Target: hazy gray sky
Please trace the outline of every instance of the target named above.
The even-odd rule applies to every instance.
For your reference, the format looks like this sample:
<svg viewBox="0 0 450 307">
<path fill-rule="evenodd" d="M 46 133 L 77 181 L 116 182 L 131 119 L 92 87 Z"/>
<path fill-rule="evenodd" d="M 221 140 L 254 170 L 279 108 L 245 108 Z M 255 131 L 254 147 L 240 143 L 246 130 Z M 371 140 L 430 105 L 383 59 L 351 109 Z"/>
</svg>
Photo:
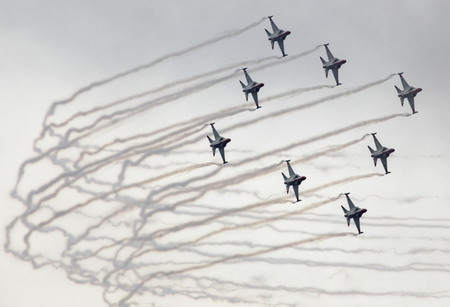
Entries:
<svg viewBox="0 0 450 307">
<path fill-rule="evenodd" d="M 191 273 L 196 279 L 202 276 L 262 287 L 254 289 L 222 283 L 230 292 L 215 291 L 215 284 L 206 293 L 224 296 L 216 300 L 194 300 L 182 294 L 143 293 L 136 300 L 161 306 L 197 304 L 201 306 L 233 306 L 225 297 L 307 306 L 378 306 L 383 304 L 417 306 L 448 306 L 450 299 L 448 272 L 448 223 L 450 219 L 448 181 L 450 144 L 445 141 L 450 127 L 448 100 L 450 5 L 447 1 L 349 1 L 125 1 L 113 3 L 109 1 L 5 1 L 0 4 L 1 129 L 2 209 L 0 220 L 3 229 L 16 217 L 22 214 L 25 207 L 11 196 L 21 163 L 34 156 L 33 141 L 39 136 L 44 118 L 52 103 L 69 97 L 80 88 L 167 55 L 251 24 L 271 14 L 279 27 L 293 32 L 285 41 L 287 57 L 268 69 L 255 70 L 260 64 L 247 65 L 253 78 L 266 84 L 260 93 L 260 100 L 292 89 L 335 84 L 325 77 L 318 58 L 326 56 L 323 48 L 288 63 L 280 62 L 326 42 L 336 56 L 348 60 L 339 73 L 343 86 L 312 91 L 289 99 L 275 100 L 256 112 L 245 112 L 217 120 L 216 127 L 233 140 L 227 147 L 228 168 L 193 186 L 198 187 L 254 172 L 288 158 L 302 162 L 293 167 L 308 179 L 301 186 L 305 192 L 332 181 L 381 171 L 380 165 L 374 168 L 366 145 L 373 145 L 370 138 L 337 152 L 315 159 L 307 156 L 356 139 L 375 131 L 383 145 L 397 149 L 388 162 L 392 175 L 358 180 L 307 193 L 300 204 L 283 203 L 245 213 L 254 221 L 297 210 L 348 190 L 357 204 L 369 210 L 362 219 L 363 236 L 339 237 L 248 258 L 244 262 L 218 266 Z M 68 104 L 57 108 L 50 121 L 59 122 L 82 110 L 86 110 L 178 80 L 239 62 L 280 55 L 277 47 L 272 51 L 263 28 L 269 28 L 267 19 L 250 30 L 89 91 Z M 63 271 L 48 267 L 35 270 L 29 264 L 1 251 L 0 306 L 107 306 L 102 300 L 103 286 L 77 284 L 69 280 Z M 244 77 L 238 73 L 225 81 L 161 106 L 144 111 L 81 141 L 80 146 L 97 146 L 112 139 L 147 132 L 229 107 L 254 106 L 246 101 L 238 83 Z M 195 251 L 229 254 L 254 252 L 256 247 L 241 246 L 235 241 L 252 242 L 259 249 L 317 236 L 354 231 L 354 225 L 347 229 L 340 207 L 346 200 L 341 199 L 297 216 L 297 220 L 284 219 L 253 229 L 244 228 L 209 241 L 208 246 L 193 247 Z M 286 170 L 283 164 L 270 172 L 236 185 L 213 188 L 208 194 L 180 211 L 179 215 L 164 215 L 152 222 L 156 230 L 176 225 L 231 207 L 242 207 L 269 198 L 283 197 L 285 192 L 279 172 Z M 268 155 L 259 161 L 239 164 L 250 157 L 363 121 L 411 111 L 406 103 L 403 109 L 393 87 L 401 82 L 395 77 L 375 87 L 303 110 L 261 121 L 240 129 L 227 129 L 270 114 L 381 79 L 401 71 L 410 84 L 425 89 L 415 98 L 418 114 L 369 125 L 318 141 Z M 218 157 L 212 158 L 205 136 L 211 132 L 207 128 L 188 136 L 204 138 L 177 151 L 153 157 L 127 173 L 126 183 L 201 163 L 219 162 Z M 43 234 L 32 240 L 31 252 L 68 264 L 70 257 L 58 254 L 65 241 L 57 236 Z M 23 195 L 42 184 L 62 170 L 48 161 L 27 171 Z M 247 223 L 246 217 L 236 215 L 168 238 L 163 243 L 177 242 L 220 226 Z M 216 258 L 185 251 L 178 254 L 162 253 L 146 260 L 157 263 L 166 260 L 204 263 Z M 83 193 L 72 188 L 45 205 L 58 211 L 85 198 Z M 153 191 L 165 190 L 176 180 L 170 178 L 120 196 L 131 202 Z M 93 173 L 91 179 L 108 181 L 121 165 L 122 159 L 107 169 Z M 130 108 L 148 100 L 172 94 L 186 87 L 180 86 L 124 104 Z M 83 219 L 73 215 L 55 226 L 74 232 Z M 210 164 L 203 169 L 180 174 L 179 180 L 191 180 L 194 175 L 204 176 L 218 167 Z M 179 291 L 176 285 L 192 286 L 192 280 L 161 279 L 159 285 Z M 112 212 L 102 209 L 112 203 L 106 201 L 90 208 L 95 216 L 105 216 Z M 127 233 L 125 229 L 108 226 L 99 229 L 99 235 Z M 24 234 L 21 228 L 10 235 L 18 251 Z M 73 127 L 80 127 L 99 116 L 109 114 L 108 110 L 73 123 Z M 57 158 L 70 160 L 82 149 L 73 145 L 73 151 L 62 152 Z M 93 183 L 78 186 L 100 193 L 108 187 Z M 135 222 L 140 216 L 122 214 L 114 222 Z M 189 86 L 233 73 L 236 66 L 218 75 L 206 77 Z M 38 145 L 43 149 L 52 147 L 57 138 L 48 137 Z M 172 196 L 157 205 L 169 205 L 180 199 Z M 111 263 L 106 262 L 91 270 L 108 270 Z M 305 291 L 289 291 L 282 288 L 297 287 Z M 111 150 L 124 150 L 125 146 L 115 145 Z M 224 246 L 225 241 L 234 241 L 236 245 Z M 37 221 L 52 211 L 44 211 Z M 155 282 L 148 285 L 156 289 L 159 284 Z M 120 301 L 111 294 L 110 301 Z M 185 190 L 179 187 L 168 192 Z"/>
</svg>

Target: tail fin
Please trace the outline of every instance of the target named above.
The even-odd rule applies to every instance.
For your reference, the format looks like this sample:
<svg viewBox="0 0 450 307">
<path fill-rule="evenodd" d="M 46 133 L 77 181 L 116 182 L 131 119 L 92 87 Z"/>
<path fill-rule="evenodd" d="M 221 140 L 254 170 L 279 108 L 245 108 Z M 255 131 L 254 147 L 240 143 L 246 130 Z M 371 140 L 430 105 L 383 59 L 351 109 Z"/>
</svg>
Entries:
<svg viewBox="0 0 450 307">
<path fill-rule="evenodd" d="M 326 78 L 328 78 L 329 69 L 325 69 Z"/>
<path fill-rule="evenodd" d="M 369 150 L 372 154 L 374 151 L 369 145 L 368 147 Z"/>
<path fill-rule="evenodd" d="M 217 147 L 212 147 L 213 156 L 215 156 L 216 148 Z"/>
<path fill-rule="evenodd" d="M 245 88 L 246 85 L 241 81 L 239 81 L 243 89 L 244 88 Z"/>
<path fill-rule="evenodd" d="M 398 93 L 400 93 L 402 91 L 396 86 L 394 86 Z"/>
<path fill-rule="evenodd" d="M 245 92 L 246 101 L 248 101 L 248 92 Z"/>
<path fill-rule="evenodd" d="M 321 57 L 320 57 L 322 64 L 325 65 L 326 63 L 326 61 Z"/>
<path fill-rule="evenodd" d="M 342 206 L 340 207 L 342 208 L 344 213 L 347 213 L 349 211 L 347 209 Z"/>
<path fill-rule="evenodd" d="M 208 135 L 207 137 L 210 143 L 214 142 L 213 141 Z"/>
<path fill-rule="evenodd" d="M 378 158 L 373 158 L 374 162 L 374 166 L 376 167 Z"/>
<path fill-rule="evenodd" d="M 400 98 L 401 102 L 401 106 L 405 105 L 404 104 L 404 97 L 402 97 Z"/>
<path fill-rule="evenodd" d="M 266 28 L 265 31 L 269 38 L 271 35 L 272 35 Z"/>
</svg>

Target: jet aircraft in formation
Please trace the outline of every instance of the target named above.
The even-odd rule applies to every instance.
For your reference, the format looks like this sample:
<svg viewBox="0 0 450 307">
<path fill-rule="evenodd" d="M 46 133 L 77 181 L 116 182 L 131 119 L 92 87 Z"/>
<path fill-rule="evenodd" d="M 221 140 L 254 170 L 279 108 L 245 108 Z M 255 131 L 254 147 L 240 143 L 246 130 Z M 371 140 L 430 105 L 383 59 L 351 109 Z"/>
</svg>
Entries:
<svg viewBox="0 0 450 307">
<path fill-rule="evenodd" d="M 271 33 L 266 29 L 265 29 L 267 36 L 268 34 L 268 39 L 271 43 L 272 50 L 274 49 L 274 45 L 276 41 L 277 42 L 282 53 L 283 57 L 287 56 L 284 49 L 284 41 L 289 34 L 290 36 L 291 32 L 290 31 L 286 31 L 278 28 L 274 21 L 272 20 L 273 16 L 268 16 L 268 17 L 270 21 L 273 33 Z"/>
<path fill-rule="evenodd" d="M 374 162 L 375 167 L 378 159 L 380 159 L 384 168 L 386 174 L 389 174 L 387 163 L 387 159 L 390 155 L 392 153 L 396 150 L 392 148 L 387 148 L 381 145 L 376 136 L 375 137 L 376 133 L 372 133 L 373 138 L 376 146 L 376 150 L 372 149 L 369 145 L 368 147 Z"/>
<path fill-rule="evenodd" d="M 398 73 L 398 74 L 401 80 L 403 88 L 403 90 L 399 89 L 396 85 L 395 87 L 396 89 L 401 102 L 402 107 L 403 106 L 405 97 L 407 99 L 409 103 L 413 113 L 414 114 L 418 112 L 415 109 L 415 105 L 414 98 L 417 94 L 418 93 L 422 91 L 422 88 L 416 88 L 409 85 L 402 75 L 403 75 L 403 72 Z"/>
<path fill-rule="evenodd" d="M 241 81 L 239 81 L 242 87 L 242 91 L 245 93 L 246 101 L 248 101 L 248 94 L 250 93 L 252 96 L 256 105 L 257 109 L 260 108 L 258 101 L 258 93 L 260 89 L 264 86 L 264 83 L 254 82 L 247 72 L 247 67 L 244 68 L 241 69 L 243 70 L 248 84 L 246 85 Z"/>
<path fill-rule="evenodd" d="M 328 59 L 328 61 L 325 61 L 321 56 L 320 58 L 323 65 L 324 71 L 325 69 L 326 78 L 328 78 L 329 69 L 330 70 L 331 70 L 334 76 L 336 82 L 336 86 L 342 85 L 339 81 L 339 69 L 342 65 L 346 63 L 346 60 L 342 59 L 335 58 L 331 52 L 328 47 L 329 44 L 324 44 L 326 51 Z"/>
<path fill-rule="evenodd" d="M 231 139 L 222 137 L 217 131 L 214 126 L 214 123 L 210 123 L 213 133 L 215 139 L 213 141 L 208 135 L 207 137 L 210 143 L 210 147 L 212 148 L 213 156 L 215 156 L 216 149 L 219 149 L 220 154 L 222 158 L 224 164 L 228 163 L 225 159 L 225 148 L 227 144 L 231 141 Z"/>
<path fill-rule="evenodd" d="M 328 60 L 327 61 L 320 57 L 327 79 L 330 69 L 332 72 L 337 86 L 342 85 L 339 81 L 339 70 L 346 60 L 334 57 L 328 46 L 330 44 L 324 44 Z M 380 159 L 386 174 L 390 173 L 388 170 L 387 159 L 396 149 L 383 147 L 376 137 L 376 133 L 372 133 L 376 148 L 375 150 L 368 146 L 376 167 L 377 159 Z M 279 29 L 272 19 L 274 16 L 268 16 L 270 21 L 273 33 L 265 29 L 273 50 L 275 42 L 277 42 L 282 53 L 283 57 L 287 56 L 284 49 L 284 40 L 292 32 Z M 403 72 L 398 74 L 401 80 L 404 89 L 402 90 L 395 86 L 403 107 L 404 99 L 407 99 L 411 107 L 413 114 L 417 112 L 414 105 L 414 97 L 423 89 L 413 87 L 408 84 L 402 75 Z M 289 174 L 289 177 L 282 173 L 283 178 L 288 195 L 292 185 L 296 198 L 296 202 L 300 201 L 299 196 L 299 186 L 306 178 L 295 173 L 290 164 L 290 160 L 286 160 Z M 247 68 L 242 68 L 248 85 L 239 80 L 246 97 L 246 101 L 248 101 L 248 95 L 251 94 L 258 110 L 260 108 L 258 100 L 258 92 L 265 84 L 253 81 L 247 71 Z M 367 210 L 355 206 L 348 195 L 350 193 L 345 193 L 346 198 L 349 206 L 348 210 L 341 205 L 349 227 L 350 220 L 353 219 L 359 234 L 363 233 L 360 229 L 360 218 Z M 232 140 L 220 136 L 214 126 L 214 123 L 210 123 L 214 136 L 214 140 L 207 136 L 214 155 L 218 148 L 224 164 L 228 162 L 225 159 L 225 147 Z"/>
<path fill-rule="evenodd" d="M 286 186 L 287 193 L 289 193 L 289 189 L 291 185 L 292 186 L 296 197 L 296 201 L 298 202 L 300 201 L 299 196 L 299 188 L 300 184 L 307 178 L 305 176 L 301 176 L 295 173 L 290 164 L 290 160 L 284 160 L 287 164 L 289 174 L 288 178 L 283 172 L 282 174 L 284 181 L 284 183 Z"/>
<path fill-rule="evenodd" d="M 344 216 L 347 220 L 347 223 L 349 227 L 350 225 L 350 220 L 353 219 L 359 234 L 360 234 L 364 233 L 360 231 L 360 219 L 362 215 L 366 212 L 367 212 L 367 209 L 363 209 L 355 206 L 349 196 L 347 196 L 351 193 L 344 193 L 346 197 L 349 206 L 349 210 L 348 211 L 345 207 L 341 206 L 344 212 Z"/>
</svg>

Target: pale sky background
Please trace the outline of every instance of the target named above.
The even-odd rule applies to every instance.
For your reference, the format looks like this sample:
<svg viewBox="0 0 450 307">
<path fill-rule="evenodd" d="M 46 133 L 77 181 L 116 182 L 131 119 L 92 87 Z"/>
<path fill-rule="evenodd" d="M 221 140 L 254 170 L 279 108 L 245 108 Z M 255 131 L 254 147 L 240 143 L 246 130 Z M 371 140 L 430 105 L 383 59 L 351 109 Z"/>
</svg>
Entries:
<svg viewBox="0 0 450 307">
<path fill-rule="evenodd" d="M 411 85 L 424 89 L 416 98 L 417 115 L 406 118 L 398 118 L 280 153 L 239 169 L 228 168 L 217 179 L 257 169 L 287 158 L 294 160 L 330 146 L 343 143 L 375 131 L 383 145 L 397 149 L 388 162 L 392 174 L 332 187 L 310 197 L 303 196 L 300 204 L 281 204 L 272 210 L 295 210 L 320 199 L 349 191 L 356 204 L 369 210 L 362 218 L 363 236 L 337 238 L 302 246 L 323 249 L 309 252 L 289 249 L 265 256 L 271 259 L 304 259 L 338 265 L 249 264 L 242 272 L 241 280 L 277 285 L 322 288 L 328 291 L 371 292 L 404 291 L 424 294 L 417 296 L 320 295 L 289 293 L 279 299 L 303 306 L 377 306 L 388 304 L 400 306 L 449 306 L 450 300 L 449 186 L 448 175 L 450 171 L 448 134 L 450 130 L 449 95 L 449 56 L 450 3 L 444 0 L 374 1 L 175 1 L 4 1 L 0 3 L 0 58 L 1 170 L 1 244 L 5 244 L 5 227 L 24 210 L 24 205 L 10 197 L 21 162 L 33 156 L 33 141 L 41 131 L 43 119 L 51 103 L 68 97 L 81 87 L 217 36 L 229 30 L 241 28 L 271 14 L 279 27 L 293 32 L 285 41 L 286 53 L 291 56 L 327 42 L 335 55 L 348 61 L 340 70 L 342 87 L 317 91 L 268 104 L 256 112 L 248 112 L 216 121 L 218 131 L 234 124 L 380 79 L 401 71 Z M 224 134 L 233 140 L 227 147 L 228 167 L 243 158 L 361 121 L 397 113 L 410 113 L 409 104 L 402 108 L 393 86 L 401 84 L 397 76 L 376 87 L 302 111 L 275 118 Z M 279 48 L 272 51 L 263 29 L 270 27 L 266 20 L 249 31 L 96 89 L 55 112 L 61 119 L 70 114 L 153 88 L 159 85 L 241 61 L 280 55 Z M 103 287 L 77 284 L 70 281 L 62 270 L 46 267 L 37 270 L 2 249 L 0 253 L 0 306 L 107 306 L 102 299 Z M 90 145 L 95 145 L 106 139 L 162 127 L 169 121 L 176 122 L 232 106 L 254 106 L 250 100 L 247 104 L 238 82 L 244 77 L 240 74 L 229 80 L 159 108 L 155 108 L 89 139 Z M 381 164 L 374 168 L 367 149 L 374 142 L 368 137 L 361 142 L 335 154 L 293 167 L 308 179 L 301 186 L 306 190 L 343 177 L 381 171 Z M 335 83 L 332 78 L 325 78 L 318 56 L 325 57 L 325 51 L 321 48 L 313 53 L 291 62 L 252 73 L 254 80 L 266 83 L 260 94 L 260 99 L 295 88 Z M 348 229 L 339 206 L 346 203 L 342 199 L 301 216 L 307 220 L 278 222 L 277 227 L 314 234 L 355 232 L 354 224 Z M 204 140 L 184 149 L 195 153 L 183 152 L 146 161 L 152 167 L 174 164 L 220 162 L 218 157 L 213 158 L 203 135 Z M 253 192 L 262 198 L 284 196 L 285 191 L 279 172 L 286 171 L 283 164 L 270 174 L 229 188 Z M 227 206 L 229 202 L 243 205 L 255 202 L 254 195 L 241 194 L 236 191 L 213 191 L 197 204 Z M 198 304 L 211 307 L 211 300 L 192 300 L 184 296 L 155 297 L 145 293 L 140 300 L 161 306 Z M 275 245 L 304 238 L 295 234 L 269 236 L 270 230 L 243 230 L 242 236 L 251 241 L 267 236 L 267 244 Z M 55 168 L 30 171 L 32 185 L 41 183 Z M 240 265 L 224 265 L 217 270 L 204 272 L 218 278 L 236 269 Z M 42 251 L 53 243 L 52 239 L 42 237 Z M 333 247 L 357 251 L 353 253 L 330 252 Z M 232 306 L 231 302 L 224 300 L 212 302 L 219 306 Z M 251 289 L 233 295 L 251 297 Z M 429 293 L 437 293 L 448 297 L 426 298 Z M 372 268 L 364 269 L 351 267 L 356 263 Z M 207 127 L 199 135 L 211 134 Z M 65 203 L 61 197 L 55 208 Z M 184 221 L 163 220 L 169 224 Z M 359 250 L 376 249 L 378 253 Z M 229 222 L 241 222 L 230 217 Z"/>
</svg>

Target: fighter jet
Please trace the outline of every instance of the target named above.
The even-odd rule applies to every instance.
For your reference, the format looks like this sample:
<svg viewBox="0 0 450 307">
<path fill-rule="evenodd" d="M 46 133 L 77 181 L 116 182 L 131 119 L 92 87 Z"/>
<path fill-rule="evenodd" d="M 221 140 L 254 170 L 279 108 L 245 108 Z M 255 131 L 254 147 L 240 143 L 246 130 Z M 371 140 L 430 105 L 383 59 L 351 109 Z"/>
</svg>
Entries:
<svg viewBox="0 0 450 307">
<path fill-rule="evenodd" d="M 242 87 L 244 94 L 245 92 L 246 101 L 248 101 L 248 96 L 249 92 L 251 94 L 253 98 L 257 108 L 261 108 L 258 103 L 258 93 L 260 89 L 264 86 L 264 83 L 260 83 L 253 81 L 249 75 L 246 71 L 247 67 L 241 69 L 243 70 L 248 84 L 246 85 L 241 81 L 239 81 Z"/>
<path fill-rule="evenodd" d="M 287 55 L 284 50 L 284 41 L 289 34 L 291 34 L 291 32 L 289 31 L 285 31 L 281 29 L 279 29 L 272 19 L 273 16 L 268 16 L 269 19 L 272 27 L 273 33 L 270 33 L 266 28 L 265 30 L 268 36 L 268 40 L 271 42 L 272 50 L 274 49 L 274 43 L 277 42 L 280 48 L 283 57 L 287 56 Z"/>
<path fill-rule="evenodd" d="M 344 212 L 344 216 L 347 220 L 348 226 L 350 226 L 350 221 L 353 217 L 353 219 L 358 231 L 358 234 L 362 234 L 364 232 L 361 232 L 360 227 L 360 219 L 362 215 L 366 212 L 367 212 L 367 209 L 362 209 L 358 207 L 355 206 L 352 201 L 348 195 L 349 193 L 345 193 L 349 207 L 349 210 L 348 210 L 342 206 L 340 207 L 342 208 Z"/>
<path fill-rule="evenodd" d="M 376 150 L 373 150 L 369 145 L 368 147 L 371 153 L 371 157 L 372 157 L 374 161 L 374 165 L 376 166 L 378 158 L 379 160 L 380 158 L 386 173 L 387 174 L 389 174 L 387 163 L 387 160 L 388 156 L 396 150 L 392 148 L 387 148 L 381 145 L 381 144 L 376 137 L 376 133 L 372 133 L 373 138 L 376 146 Z"/>
<path fill-rule="evenodd" d="M 299 196 L 299 189 L 298 191 L 299 186 L 306 178 L 305 176 L 301 176 L 295 173 L 290 164 L 289 165 L 290 160 L 286 160 L 285 162 L 286 162 L 288 167 L 289 177 L 287 177 L 283 172 L 282 174 L 284 181 L 285 186 L 286 184 L 287 193 L 289 193 L 289 187 L 293 185 L 293 187 L 297 202 L 300 201 Z"/>
<path fill-rule="evenodd" d="M 210 143 L 210 147 L 212 148 L 213 156 L 215 156 L 215 152 L 218 148 L 222 158 L 224 164 L 228 163 L 225 159 L 225 151 L 224 149 L 226 146 L 231 140 L 232 139 L 221 137 L 213 125 L 216 123 L 210 123 L 213 133 L 215 139 L 213 141 L 208 135 L 207 137 Z"/>
<path fill-rule="evenodd" d="M 334 57 L 328 47 L 329 44 L 324 44 L 326 51 L 328 59 L 328 61 L 325 61 L 321 56 L 320 58 L 324 67 L 326 76 L 327 79 L 329 70 L 332 70 L 336 83 L 336 86 L 342 85 L 339 82 L 339 78 L 338 71 L 341 66 L 346 63 L 346 60 L 342 60 Z"/>
<path fill-rule="evenodd" d="M 398 74 L 402 82 L 403 90 L 400 90 L 396 85 L 395 87 L 396 89 L 401 102 L 402 107 L 403 105 L 405 97 L 408 101 L 414 114 L 418 112 L 415 110 L 414 99 L 414 98 L 417 94 L 418 93 L 422 91 L 422 88 L 416 88 L 409 85 L 402 75 L 404 73 L 402 72 Z"/>
</svg>

